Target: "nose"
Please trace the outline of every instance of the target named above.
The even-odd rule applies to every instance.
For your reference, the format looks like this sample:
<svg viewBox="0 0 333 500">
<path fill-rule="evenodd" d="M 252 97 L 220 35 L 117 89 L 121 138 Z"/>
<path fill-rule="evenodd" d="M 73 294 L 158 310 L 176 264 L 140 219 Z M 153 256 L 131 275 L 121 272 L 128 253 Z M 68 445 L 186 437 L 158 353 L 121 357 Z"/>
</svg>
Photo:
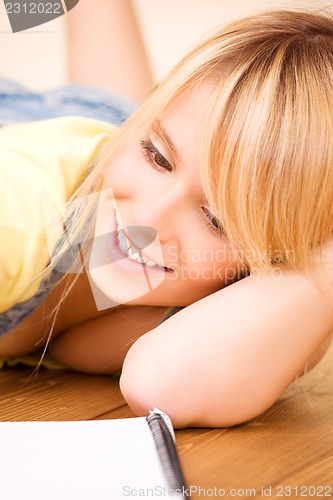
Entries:
<svg viewBox="0 0 333 500">
<path fill-rule="evenodd" d="M 136 200 L 135 206 L 136 214 L 135 220 L 144 226 L 152 228 L 157 231 L 160 241 L 165 241 L 176 238 L 179 230 L 189 211 L 189 188 L 186 184 L 174 183 L 175 185 L 169 186 L 162 190 L 151 190 L 143 196 Z"/>
</svg>

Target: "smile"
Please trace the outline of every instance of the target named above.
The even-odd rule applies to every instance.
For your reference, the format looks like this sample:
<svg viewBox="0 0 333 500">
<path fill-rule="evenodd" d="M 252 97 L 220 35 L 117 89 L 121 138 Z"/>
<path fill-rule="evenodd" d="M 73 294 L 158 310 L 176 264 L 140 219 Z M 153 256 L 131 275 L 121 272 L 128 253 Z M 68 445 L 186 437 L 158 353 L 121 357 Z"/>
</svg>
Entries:
<svg viewBox="0 0 333 500">
<path fill-rule="evenodd" d="M 118 245 L 121 251 L 125 254 L 127 258 L 133 262 L 151 267 L 156 267 L 161 269 L 170 270 L 152 260 L 146 260 L 143 256 L 141 250 L 133 245 L 127 238 L 123 229 L 117 222 L 117 235 Z"/>
</svg>

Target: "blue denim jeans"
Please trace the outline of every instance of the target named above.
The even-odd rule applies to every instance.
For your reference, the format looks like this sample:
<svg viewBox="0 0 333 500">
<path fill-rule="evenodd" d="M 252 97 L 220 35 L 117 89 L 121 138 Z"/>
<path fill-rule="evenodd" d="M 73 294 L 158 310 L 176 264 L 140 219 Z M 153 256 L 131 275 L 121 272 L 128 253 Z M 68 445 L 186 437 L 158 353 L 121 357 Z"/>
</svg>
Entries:
<svg viewBox="0 0 333 500">
<path fill-rule="evenodd" d="M 134 104 L 119 96 L 105 90 L 95 89 L 87 86 L 69 85 L 53 90 L 40 93 L 30 91 L 11 81 L 0 79 L 0 125 L 4 125 L 17 122 L 25 122 L 71 115 L 88 117 L 106 121 L 119 126 L 136 108 Z M 58 279 L 57 273 L 53 273 L 48 284 L 42 283 L 40 288 L 36 295 L 30 299 L 14 306 L 0 315 L 0 336 L 13 329 L 33 312 L 43 301 L 49 289 Z"/>
<path fill-rule="evenodd" d="M 68 85 L 52 90 L 40 93 L 27 90 L 20 85 L 7 80 L 0 79 L 0 124 L 6 124 L 18 122 L 38 120 L 72 115 L 73 116 L 82 116 L 107 121 L 119 126 L 135 109 L 136 105 L 128 101 L 124 98 L 106 90 L 77 85 Z"/>
</svg>

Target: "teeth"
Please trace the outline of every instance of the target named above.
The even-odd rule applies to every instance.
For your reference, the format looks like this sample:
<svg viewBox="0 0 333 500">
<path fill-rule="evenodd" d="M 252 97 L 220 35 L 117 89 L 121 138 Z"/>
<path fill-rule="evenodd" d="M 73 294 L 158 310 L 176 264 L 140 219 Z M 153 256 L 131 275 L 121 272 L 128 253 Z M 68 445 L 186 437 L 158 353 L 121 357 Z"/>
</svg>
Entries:
<svg viewBox="0 0 333 500">
<path fill-rule="evenodd" d="M 118 243 L 119 247 L 122 251 L 131 261 L 141 263 L 139 264 L 144 264 L 150 267 L 164 267 L 157 264 L 157 263 L 151 260 L 146 261 L 142 255 L 140 254 L 140 250 L 130 244 L 124 233 L 124 232 L 119 224 L 117 226 L 118 239 Z"/>
<path fill-rule="evenodd" d="M 139 253 L 138 252 L 134 252 L 134 250 L 130 248 L 128 249 L 128 253 L 129 251 L 128 255 L 131 259 L 136 260 L 138 259 L 139 255 Z"/>
<path fill-rule="evenodd" d="M 140 255 L 139 254 L 136 250 L 137 249 L 135 249 L 128 244 L 128 247 L 127 252 L 131 257 L 136 258 Z"/>
</svg>

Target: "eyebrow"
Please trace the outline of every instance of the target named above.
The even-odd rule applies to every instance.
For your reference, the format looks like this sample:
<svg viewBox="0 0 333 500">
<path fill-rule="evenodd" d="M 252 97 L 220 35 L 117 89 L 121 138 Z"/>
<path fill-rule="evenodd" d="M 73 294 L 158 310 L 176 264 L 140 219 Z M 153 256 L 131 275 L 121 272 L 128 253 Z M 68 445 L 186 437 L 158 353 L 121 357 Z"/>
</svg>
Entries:
<svg viewBox="0 0 333 500">
<path fill-rule="evenodd" d="M 168 133 L 162 125 L 159 120 L 157 120 L 153 123 L 152 127 L 152 131 L 158 135 L 162 140 L 164 140 L 167 145 L 175 158 L 179 160 L 180 159 L 180 155 L 177 149 Z"/>
</svg>

